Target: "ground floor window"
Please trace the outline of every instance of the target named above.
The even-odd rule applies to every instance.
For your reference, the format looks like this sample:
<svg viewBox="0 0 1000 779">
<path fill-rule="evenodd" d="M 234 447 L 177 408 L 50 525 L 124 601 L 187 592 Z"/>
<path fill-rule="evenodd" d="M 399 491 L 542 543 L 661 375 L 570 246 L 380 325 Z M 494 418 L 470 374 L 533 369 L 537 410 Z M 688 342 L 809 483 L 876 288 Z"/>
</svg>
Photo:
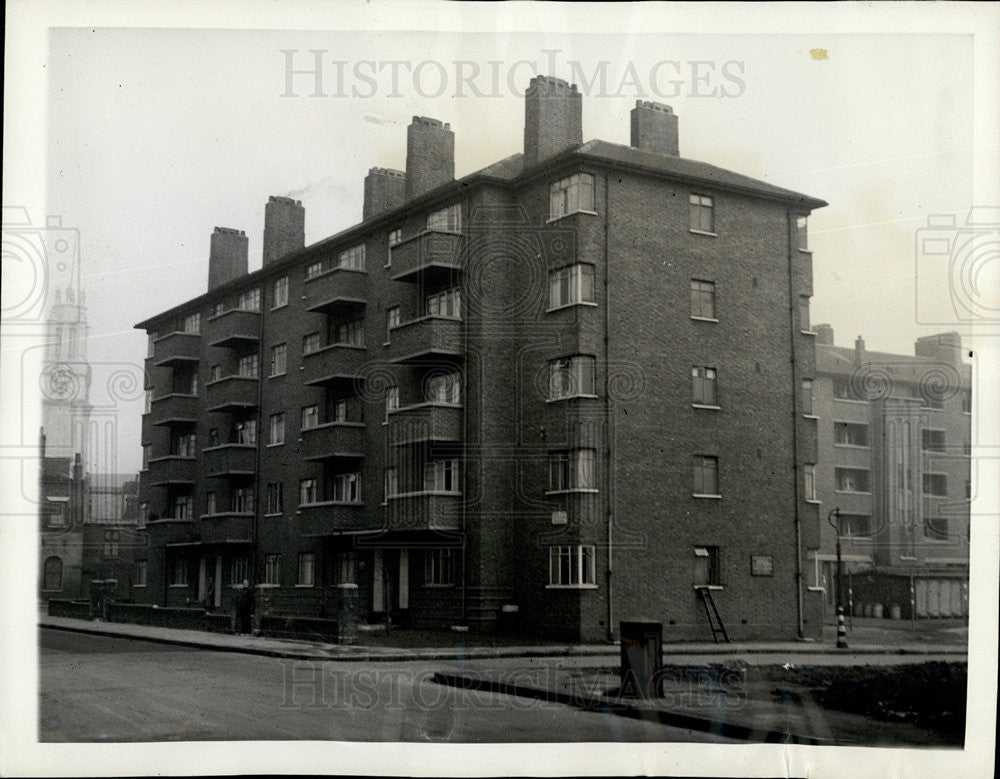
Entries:
<svg viewBox="0 0 1000 779">
<path fill-rule="evenodd" d="M 455 581 L 455 557 L 454 550 L 446 548 L 428 550 L 425 554 L 425 585 L 440 586 L 453 585 Z"/>
<path fill-rule="evenodd" d="M 58 557 L 52 556 L 45 559 L 43 570 L 43 589 L 50 590 L 62 590 L 62 560 Z"/>
<path fill-rule="evenodd" d="M 244 580 L 249 581 L 249 562 L 247 557 L 243 556 L 239 556 L 232 559 L 230 565 L 230 583 L 234 585 L 242 584 Z"/>
<path fill-rule="evenodd" d="M 357 553 L 354 551 L 343 551 L 336 554 L 336 572 L 338 584 L 357 584 Z"/>
<path fill-rule="evenodd" d="M 280 556 L 277 554 L 269 554 L 265 556 L 265 570 L 264 583 L 272 585 L 276 585 L 280 584 Z"/>
<path fill-rule="evenodd" d="M 297 583 L 301 586 L 314 586 L 315 580 L 315 555 L 312 553 L 300 553 L 298 557 L 298 578 Z"/>
<path fill-rule="evenodd" d="M 174 558 L 171 573 L 170 585 L 177 587 L 187 586 L 188 582 L 188 564 L 186 558 Z"/>
<path fill-rule="evenodd" d="M 549 586 L 579 586 L 596 584 L 595 567 L 595 547 L 590 545 L 577 545 L 575 546 L 555 546 L 549 547 Z"/>
<path fill-rule="evenodd" d="M 147 560 L 136 560 L 135 579 L 135 586 L 139 587 L 143 587 L 147 586 L 148 574 L 148 564 Z"/>
</svg>

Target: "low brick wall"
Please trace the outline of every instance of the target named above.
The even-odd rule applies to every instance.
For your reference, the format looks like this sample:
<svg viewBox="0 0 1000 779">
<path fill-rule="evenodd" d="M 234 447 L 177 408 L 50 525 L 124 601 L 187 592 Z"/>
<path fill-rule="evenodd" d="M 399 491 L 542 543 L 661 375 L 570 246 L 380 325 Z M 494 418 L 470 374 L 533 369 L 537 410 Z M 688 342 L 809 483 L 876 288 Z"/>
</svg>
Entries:
<svg viewBox="0 0 1000 779">
<path fill-rule="evenodd" d="M 231 632 L 231 615 L 223 613 L 207 613 L 203 608 L 161 607 L 143 604 L 110 603 L 108 607 L 108 621 L 115 622 L 183 629 L 199 630 L 223 633 Z"/>
<path fill-rule="evenodd" d="M 84 619 L 91 619 L 91 603 L 87 601 L 59 600 L 48 600 L 48 616 L 66 617 Z"/>
<path fill-rule="evenodd" d="M 274 637 L 319 640 L 330 642 L 338 642 L 338 620 L 313 617 L 272 616 L 261 616 L 260 625 L 261 633 L 266 636 Z"/>
</svg>

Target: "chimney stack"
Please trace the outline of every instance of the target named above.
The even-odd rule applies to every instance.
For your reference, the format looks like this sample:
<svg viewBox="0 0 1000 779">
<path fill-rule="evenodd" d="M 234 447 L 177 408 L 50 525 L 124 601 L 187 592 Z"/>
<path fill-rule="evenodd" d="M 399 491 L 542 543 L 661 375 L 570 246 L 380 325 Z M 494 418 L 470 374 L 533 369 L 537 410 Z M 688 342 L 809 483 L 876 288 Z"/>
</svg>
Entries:
<svg viewBox="0 0 1000 779">
<path fill-rule="evenodd" d="M 827 324 L 818 324 L 813 327 L 813 331 L 815 334 L 815 343 L 825 345 L 834 345 L 834 331 L 831 325 Z"/>
<path fill-rule="evenodd" d="M 454 180 L 454 134 L 450 129 L 450 125 L 431 118 L 414 116 L 407 132 L 407 146 L 405 184 L 405 198 L 409 200 Z"/>
<path fill-rule="evenodd" d="M 265 221 L 263 243 L 263 266 L 267 266 L 304 247 L 304 209 L 300 201 L 285 197 L 271 196 L 265 208 Z"/>
<path fill-rule="evenodd" d="M 855 355 L 854 360 L 856 365 L 859 365 L 863 363 L 865 359 L 865 341 L 860 335 L 856 337 L 855 346 Z"/>
<path fill-rule="evenodd" d="M 582 96 L 577 90 L 576 84 L 571 85 L 563 80 L 548 76 L 535 76 L 531 81 L 525 95 L 524 157 L 525 167 L 531 167 L 541 160 L 582 144 Z"/>
<path fill-rule="evenodd" d="M 918 338 L 915 344 L 915 356 L 932 359 L 956 367 L 962 366 L 962 350 L 961 337 L 958 332 L 947 332 Z"/>
<path fill-rule="evenodd" d="M 406 196 L 406 173 L 397 170 L 373 167 L 369 171 L 364 181 L 363 222 L 367 221 L 377 215 L 402 205 Z"/>
<path fill-rule="evenodd" d="M 648 101 L 637 100 L 631 112 L 631 146 L 649 152 L 677 157 L 679 153 L 679 141 L 678 118 L 669 105 Z"/>
<path fill-rule="evenodd" d="M 248 270 L 248 240 L 243 231 L 230 228 L 215 227 L 210 244 L 209 270 L 208 289 L 211 290 L 247 274 Z"/>
</svg>

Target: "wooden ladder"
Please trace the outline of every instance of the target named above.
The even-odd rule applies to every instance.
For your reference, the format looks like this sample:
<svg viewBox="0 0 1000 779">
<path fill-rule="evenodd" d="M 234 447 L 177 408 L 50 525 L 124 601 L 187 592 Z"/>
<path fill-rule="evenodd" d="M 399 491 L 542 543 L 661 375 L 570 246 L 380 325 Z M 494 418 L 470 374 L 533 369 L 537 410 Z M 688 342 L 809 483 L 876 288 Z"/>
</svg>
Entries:
<svg viewBox="0 0 1000 779">
<path fill-rule="evenodd" d="M 721 635 L 726 643 L 731 643 L 709 587 L 704 586 L 698 588 L 701 597 L 703 602 L 715 643 L 720 643 L 719 636 Z"/>
</svg>

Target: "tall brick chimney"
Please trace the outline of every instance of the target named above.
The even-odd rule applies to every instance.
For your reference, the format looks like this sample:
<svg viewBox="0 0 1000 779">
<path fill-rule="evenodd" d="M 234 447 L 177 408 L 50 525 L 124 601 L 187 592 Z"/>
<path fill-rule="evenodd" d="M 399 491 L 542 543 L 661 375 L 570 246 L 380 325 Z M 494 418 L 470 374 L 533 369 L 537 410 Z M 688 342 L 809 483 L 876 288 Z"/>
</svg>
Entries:
<svg viewBox="0 0 1000 779">
<path fill-rule="evenodd" d="M 855 353 L 854 360 L 855 364 L 860 365 L 865 361 L 866 347 L 864 339 L 860 335 L 856 337 L 855 346 Z"/>
<path fill-rule="evenodd" d="M 209 272 L 208 289 L 211 290 L 248 273 L 248 239 L 243 231 L 230 228 L 215 227 L 210 243 Z"/>
<path fill-rule="evenodd" d="M 918 338 L 915 344 L 915 356 L 931 359 L 957 367 L 962 364 L 962 347 L 960 333 L 952 331 Z"/>
<path fill-rule="evenodd" d="M 374 167 L 370 168 L 364 182 L 363 221 L 367 221 L 380 213 L 390 210 L 403 204 L 406 194 L 406 173 L 397 170 Z"/>
<path fill-rule="evenodd" d="M 672 156 L 679 156 L 679 141 L 678 118 L 669 105 L 648 101 L 637 100 L 630 114 L 631 124 L 631 146 L 645 151 Z"/>
<path fill-rule="evenodd" d="M 535 76 L 531 81 L 525 95 L 524 155 L 526 167 L 530 167 L 541 160 L 582 144 L 582 97 L 575 84 L 571 85 L 563 80 L 548 76 Z"/>
<path fill-rule="evenodd" d="M 834 345 L 834 331 L 831 325 L 827 324 L 818 324 L 812 327 L 815 334 L 815 343 L 825 345 Z"/>
<path fill-rule="evenodd" d="M 405 196 L 407 200 L 454 180 L 454 134 L 450 129 L 450 125 L 431 118 L 414 116 L 407 132 L 407 146 L 405 184 Z"/>
<path fill-rule="evenodd" d="M 263 265 L 267 266 L 304 247 L 304 209 L 300 201 L 285 197 L 271 196 L 265 208 L 265 222 L 263 242 Z"/>
</svg>

